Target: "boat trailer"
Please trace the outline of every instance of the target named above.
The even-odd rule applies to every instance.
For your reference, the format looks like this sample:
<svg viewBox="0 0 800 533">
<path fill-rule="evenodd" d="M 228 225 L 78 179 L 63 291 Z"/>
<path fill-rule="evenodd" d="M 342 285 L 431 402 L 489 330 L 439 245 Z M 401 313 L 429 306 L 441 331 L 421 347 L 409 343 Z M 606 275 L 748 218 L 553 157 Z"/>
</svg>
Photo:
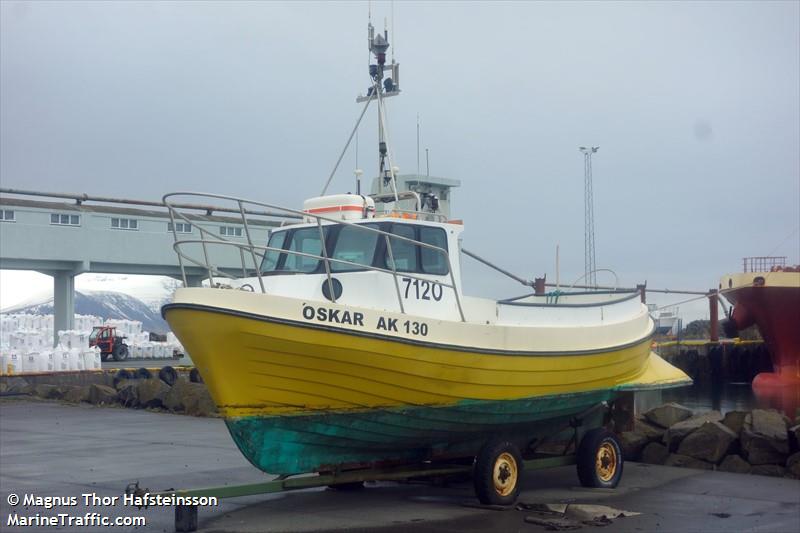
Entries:
<svg viewBox="0 0 800 533">
<path fill-rule="evenodd" d="M 622 477 L 623 461 L 621 446 L 616 436 L 604 427 L 611 420 L 612 405 L 602 402 L 571 418 L 569 424 L 561 426 L 549 436 L 538 440 L 526 449 L 525 459 L 516 464 L 512 456 L 522 457 L 519 451 L 511 442 L 502 438 L 489 439 L 471 463 L 424 462 L 417 464 L 406 464 L 393 467 L 367 468 L 334 472 L 281 475 L 269 481 L 257 483 L 192 489 L 169 490 L 153 493 L 139 487 L 139 482 L 128 484 L 124 493 L 135 497 L 194 498 L 214 497 L 218 499 L 277 493 L 320 487 L 359 488 L 365 481 L 405 481 L 425 479 L 445 479 L 455 476 L 472 475 L 476 493 L 481 503 L 487 505 L 510 505 L 515 501 L 520 488 L 520 474 L 526 470 L 538 470 L 576 464 L 581 484 L 586 487 L 614 488 Z M 198 505 L 174 504 L 174 526 L 176 532 L 195 532 L 198 527 Z M 560 454 L 535 452 L 541 445 L 572 428 L 572 435 Z M 600 409 L 604 410 L 603 424 L 589 429 L 585 428 L 585 422 Z M 510 461 L 512 473 L 504 461 Z"/>
</svg>

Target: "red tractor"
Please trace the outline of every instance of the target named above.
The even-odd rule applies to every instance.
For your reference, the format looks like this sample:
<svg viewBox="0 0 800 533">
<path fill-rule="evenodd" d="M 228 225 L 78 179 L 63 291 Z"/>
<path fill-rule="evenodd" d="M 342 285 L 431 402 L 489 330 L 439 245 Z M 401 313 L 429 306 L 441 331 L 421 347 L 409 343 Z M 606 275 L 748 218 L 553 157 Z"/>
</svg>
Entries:
<svg viewBox="0 0 800 533">
<path fill-rule="evenodd" d="M 101 358 L 104 362 L 109 356 L 113 357 L 115 361 L 122 361 L 128 358 L 129 352 L 128 347 L 123 340 L 127 337 L 116 335 L 116 327 L 108 326 L 96 326 L 91 333 L 89 339 L 89 346 L 92 347 L 96 346 L 100 348 L 101 352 Z"/>
</svg>

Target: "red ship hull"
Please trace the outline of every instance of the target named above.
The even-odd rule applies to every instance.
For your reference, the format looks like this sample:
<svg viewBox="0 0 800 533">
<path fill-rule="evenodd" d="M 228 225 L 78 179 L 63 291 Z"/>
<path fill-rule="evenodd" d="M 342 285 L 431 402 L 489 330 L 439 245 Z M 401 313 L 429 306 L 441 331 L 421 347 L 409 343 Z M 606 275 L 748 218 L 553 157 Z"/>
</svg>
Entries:
<svg viewBox="0 0 800 533">
<path fill-rule="evenodd" d="M 729 279 L 729 283 L 723 283 L 724 295 L 734 306 L 731 318 L 739 329 L 743 329 L 755 323 L 768 348 L 772 360 L 774 373 L 760 374 L 753 381 L 753 387 L 796 384 L 800 384 L 800 273 L 765 273 L 736 274 Z M 745 275 L 749 280 L 748 284 L 743 284 Z"/>
</svg>

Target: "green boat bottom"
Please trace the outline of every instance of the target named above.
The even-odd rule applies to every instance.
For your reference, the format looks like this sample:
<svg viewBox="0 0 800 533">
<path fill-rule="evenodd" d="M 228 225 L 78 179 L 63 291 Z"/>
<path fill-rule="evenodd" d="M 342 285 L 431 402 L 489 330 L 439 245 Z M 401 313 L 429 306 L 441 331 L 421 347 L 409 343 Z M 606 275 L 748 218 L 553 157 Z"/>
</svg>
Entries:
<svg viewBox="0 0 800 533">
<path fill-rule="evenodd" d="M 449 406 L 407 406 L 392 408 L 305 413 L 296 415 L 243 417 L 226 419 L 226 424 L 237 446 L 253 465 L 265 472 L 277 474 L 335 471 L 343 468 L 372 466 L 433 460 L 473 457 L 488 439 L 501 436 L 519 442 L 521 447 L 534 440 L 552 436 L 560 430 L 568 429 L 569 420 L 594 406 L 613 400 L 618 394 L 612 390 L 497 401 L 466 400 Z"/>
</svg>

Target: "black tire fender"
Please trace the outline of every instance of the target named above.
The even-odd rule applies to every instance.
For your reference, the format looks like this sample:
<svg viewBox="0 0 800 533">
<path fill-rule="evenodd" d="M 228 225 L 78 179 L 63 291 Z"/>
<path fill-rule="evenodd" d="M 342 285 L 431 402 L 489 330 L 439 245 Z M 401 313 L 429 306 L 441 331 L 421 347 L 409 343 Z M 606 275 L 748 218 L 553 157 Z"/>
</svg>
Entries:
<svg viewBox="0 0 800 533">
<path fill-rule="evenodd" d="M 178 373 L 173 367 L 169 366 L 165 366 L 160 369 L 158 376 L 163 382 L 170 386 L 174 385 L 178 379 Z"/>
</svg>

